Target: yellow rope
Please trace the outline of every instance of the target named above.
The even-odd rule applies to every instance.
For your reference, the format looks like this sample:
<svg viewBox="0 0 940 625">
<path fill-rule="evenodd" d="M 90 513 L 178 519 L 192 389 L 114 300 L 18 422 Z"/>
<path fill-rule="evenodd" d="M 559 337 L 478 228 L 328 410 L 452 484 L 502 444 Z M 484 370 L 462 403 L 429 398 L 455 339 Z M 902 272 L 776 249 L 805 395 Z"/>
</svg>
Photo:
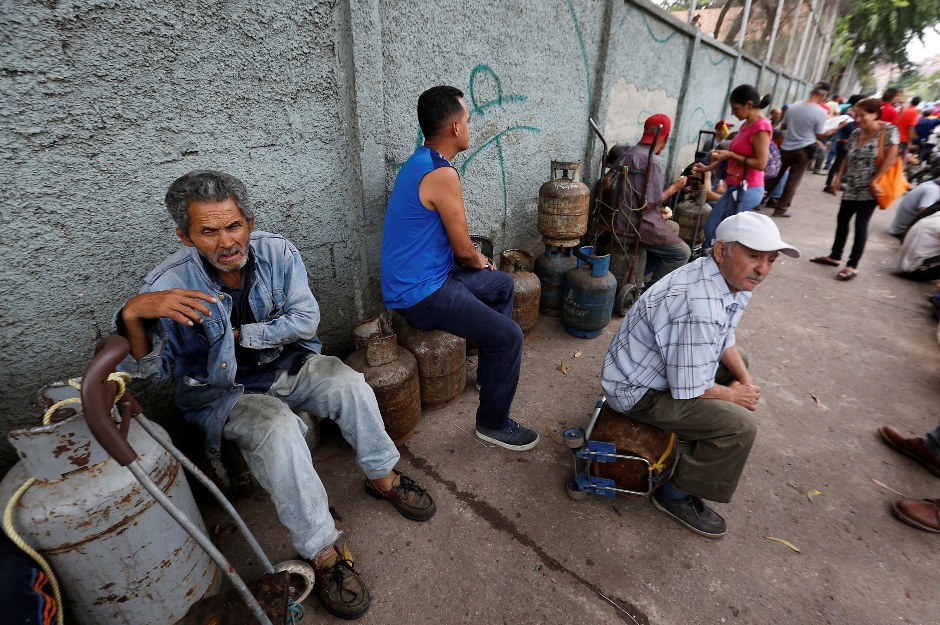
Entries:
<svg viewBox="0 0 940 625">
<path fill-rule="evenodd" d="M 675 433 L 670 433 L 670 438 L 666 448 L 657 462 L 649 468 L 651 474 L 654 472 L 660 472 L 665 469 L 665 461 L 673 449 L 676 438 Z"/>
<path fill-rule="evenodd" d="M 13 543 L 34 560 L 44 572 L 48 578 L 52 587 L 56 603 L 56 613 L 57 623 L 61 625 L 65 623 L 61 591 L 57 580 L 48 562 L 25 541 L 16 530 L 13 521 L 13 510 L 20 499 L 29 487 L 38 480 L 29 477 L 13 495 L 5 508 L 2 523 L 4 531 Z M 111 373 L 107 379 L 116 383 L 118 387 L 118 391 L 115 397 L 115 403 L 123 396 L 126 390 L 126 385 L 131 379 L 130 375 L 125 373 Z M 77 398 L 69 398 L 55 403 L 46 411 L 43 417 L 43 425 L 48 425 L 56 411 L 67 405 L 76 404 L 81 404 L 81 400 Z M 69 379 L 67 383 L 74 388 L 81 390 L 80 383 Z"/>
</svg>

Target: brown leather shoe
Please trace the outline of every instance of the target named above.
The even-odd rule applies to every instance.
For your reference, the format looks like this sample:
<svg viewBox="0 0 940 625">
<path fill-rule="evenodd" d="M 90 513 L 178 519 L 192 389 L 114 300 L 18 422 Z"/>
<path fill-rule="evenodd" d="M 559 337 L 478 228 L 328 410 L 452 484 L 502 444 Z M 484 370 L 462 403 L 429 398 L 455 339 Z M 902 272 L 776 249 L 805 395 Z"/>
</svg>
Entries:
<svg viewBox="0 0 940 625">
<path fill-rule="evenodd" d="M 387 500 L 397 509 L 399 513 L 409 519 L 417 521 L 426 521 L 432 518 L 436 511 L 436 504 L 430 495 L 410 478 L 404 475 L 400 471 L 393 469 L 394 478 L 392 488 L 384 492 L 375 487 L 371 480 L 366 479 L 364 486 L 366 493 L 374 498 Z"/>
<path fill-rule="evenodd" d="M 879 429 L 879 433 L 886 444 L 919 463 L 936 476 L 940 478 L 940 462 L 927 448 L 923 438 L 911 436 L 892 426 L 884 426 Z"/>
<path fill-rule="evenodd" d="M 910 499 L 900 499 L 893 504 L 894 513 L 903 521 L 922 530 L 935 533 L 940 533 L 940 499 L 924 499 L 920 500 Z"/>
<path fill-rule="evenodd" d="M 308 561 L 314 569 L 315 575 L 314 591 L 324 608 L 333 615 L 346 620 L 358 619 L 367 612 L 371 604 L 371 595 L 354 567 L 352 557 L 345 545 L 342 553 L 337 547 L 333 548 L 335 553 L 318 565 L 316 557 Z"/>
</svg>

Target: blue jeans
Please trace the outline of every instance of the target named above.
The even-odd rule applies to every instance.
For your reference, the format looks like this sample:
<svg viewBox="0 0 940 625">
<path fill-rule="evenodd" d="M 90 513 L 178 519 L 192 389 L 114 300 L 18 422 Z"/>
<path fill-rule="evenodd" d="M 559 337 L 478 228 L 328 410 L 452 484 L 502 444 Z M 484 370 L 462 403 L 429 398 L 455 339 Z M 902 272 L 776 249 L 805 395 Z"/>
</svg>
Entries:
<svg viewBox="0 0 940 625">
<path fill-rule="evenodd" d="M 784 188 L 789 177 L 789 169 L 782 174 L 779 182 L 775 188 L 769 193 L 769 198 L 774 199 L 778 199 L 782 196 Z"/>
<path fill-rule="evenodd" d="M 648 253 L 643 275 L 653 273 L 648 286 L 653 284 L 669 273 L 687 263 L 691 255 L 691 249 L 685 242 L 681 241 L 675 245 L 655 246 L 642 245 Z"/>
<path fill-rule="evenodd" d="M 739 186 L 729 186 L 726 191 L 718 201 L 709 216 L 704 227 L 705 247 L 710 248 L 714 243 L 717 228 L 724 219 L 740 212 L 750 211 L 757 207 L 763 199 L 764 186 L 749 186 L 746 192 L 740 193 Z M 733 195 L 736 191 L 738 196 L 736 202 Z M 783 187 L 779 183 L 777 187 Z"/>
<path fill-rule="evenodd" d="M 357 462 L 368 479 L 379 479 L 389 475 L 399 459 L 399 453 L 385 431 L 375 395 L 362 376 L 335 357 L 312 354 L 294 377 L 281 370 L 267 394 L 245 394 L 236 402 L 223 429 L 223 439 L 237 443 L 252 474 L 261 486 L 270 494 L 281 522 L 290 533 L 292 544 L 302 558 L 312 559 L 335 542 L 339 534 L 329 510 L 326 491 L 312 463 L 312 458 L 304 437 L 306 425 L 291 409 L 308 411 L 320 418 L 328 418 L 336 422 L 345 438 L 355 450 Z"/>
<path fill-rule="evenodd" d="M 439 329 L 479 344 L 479 357 L 477 379 L 480 386 L 480 402 L 476 415 L 476 426 L 488 429 L 502 429 L 508 426 L 510 409 L 518 384 L 524 338 L 518 324 L 511 319 L 514 297 L 514 281 L 510 274 L 499 271 L 469 269 L 457 265 L 445 282 L 438 290 L 416 304 L 398 311 L 410 325 L 422 330 Z"/>
</svg>

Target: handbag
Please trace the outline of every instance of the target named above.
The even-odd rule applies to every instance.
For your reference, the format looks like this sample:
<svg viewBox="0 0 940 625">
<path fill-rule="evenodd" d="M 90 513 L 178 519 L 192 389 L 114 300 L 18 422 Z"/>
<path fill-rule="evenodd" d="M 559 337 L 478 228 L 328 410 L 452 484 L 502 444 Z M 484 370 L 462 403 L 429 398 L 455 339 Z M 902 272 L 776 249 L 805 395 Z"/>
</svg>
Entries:
<svg viewBox="0 0 940 625">
<path fill-rule="evenodd" d="M 882 190 L 882 195 L 877 197 L 876 199 L 880 209 L 887 209 L 897 199 L 904 193 L 912 187 L 904 176 L 902 159 L 899 157 L 891 168 L 878 179 L 877 184 Z M 885 125 L 880 134 L 878 148 L 877 163 L 879 167 L 884 157 L 887 129 Z"/>
</svg>

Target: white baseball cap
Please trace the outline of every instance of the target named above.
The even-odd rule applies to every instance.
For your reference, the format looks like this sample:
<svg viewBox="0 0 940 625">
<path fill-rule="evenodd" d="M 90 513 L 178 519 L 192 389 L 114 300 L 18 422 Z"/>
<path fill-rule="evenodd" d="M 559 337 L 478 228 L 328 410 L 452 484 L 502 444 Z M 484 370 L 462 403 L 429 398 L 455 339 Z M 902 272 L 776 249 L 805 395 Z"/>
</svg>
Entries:
<svg viewBox="0 0 940 625">
<path fill-rule="evenodd" d="M 798 249 L 784 242 L 780 236 L 779 229 L 770 217 L 753 211 L 747 211 L 728 217 L 721 222 L 716 231 L 716 240 L 729 242 L 736 241 L 754 250 L 761 251 L 778 251 L 793 258 L 799 258 L 801 254 Z"/>
</svg>

